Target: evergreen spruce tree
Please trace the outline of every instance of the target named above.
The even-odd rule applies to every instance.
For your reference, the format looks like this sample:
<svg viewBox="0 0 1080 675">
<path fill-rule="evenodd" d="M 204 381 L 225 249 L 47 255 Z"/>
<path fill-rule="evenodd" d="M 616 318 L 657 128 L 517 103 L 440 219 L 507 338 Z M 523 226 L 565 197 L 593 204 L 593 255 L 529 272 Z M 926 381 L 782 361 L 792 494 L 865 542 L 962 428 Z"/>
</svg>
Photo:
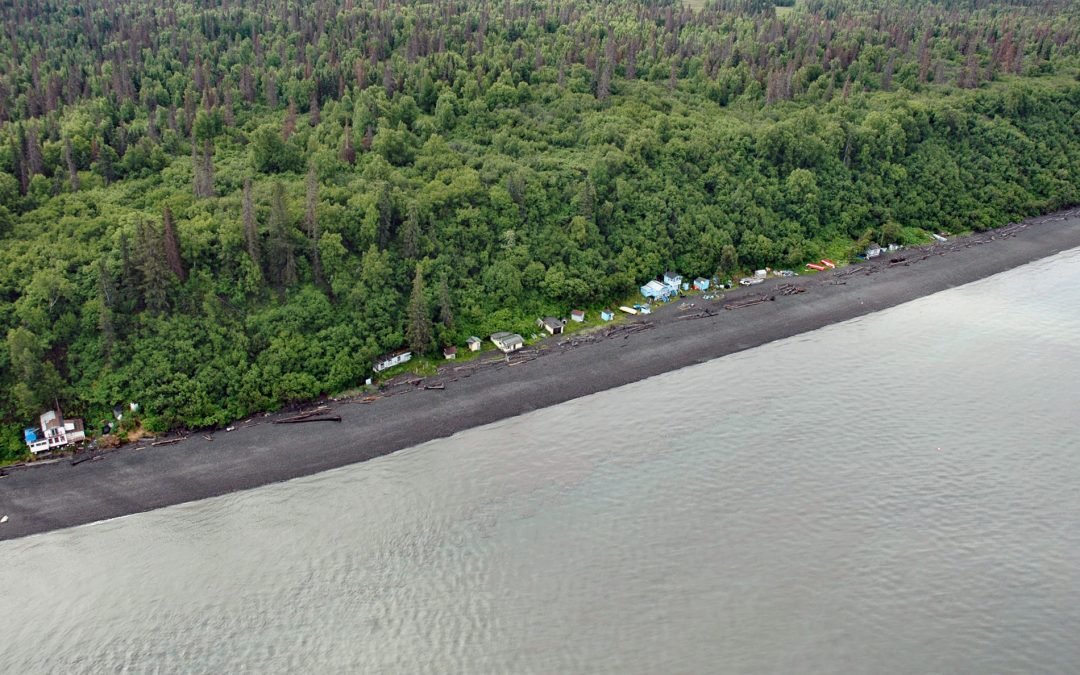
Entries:
<svg viewBox="0 0 1080 675">
<path fill-rule="evenodd" d="M 454 318 L 447 278 L 443 276 L 440 281 L 438 297 L 439 297 L 439 319 L 445 329 L 452 331 L 454 328 Z"/>
<path fill-rule="evenodd" d="M 171 210 L 166 206 L 163 212 L 163 243 L 169 267 L 176 276 L 182 281 L 186 280 L 187 274 L 183 264 L 178 238 L 175 230 Z"/>
<path fill-rule="evenodd" d="M 291 286 L 296 282 L 297 277 L 294 247 L 285 199 L 284 183 L 276 182 L 273 187 L 269 227 L 270 233 L 268 263 L 270 267 L 270 274 L 280 288 Z"/>
<path fill-rule="evenodd" d="M 261 271 L 262 265 L 258 234 L 258 228 L 254 212 L 251 177 L 246 177 L 243 184 L 242 203 L 242 215 L 244 238 L 247 251 L 256 269 Z"/>
<path fill-rule="evenodd" d="M 160 314 L 169 310 L 169 278 L 171 274 L 161 232 L 147 221 L 140 221 L 138 228 L 138 242 L 136 250 L 136 266 L 139 272 L 139 288 L 143 305 L 151 313 Z"/>
<path fill-rule="evenodd" d="M 431 350 L 432 341 L 432 325 L 425 292 L 422 268 L 419 262 L 416 267 L 408 309 L 408 318 L 407 337 L 410 348 L 417 357 Z"/>
<path fill-rule="evenodd" d="M 306 183 L 306 198 L 305 225 L 307 232 L 313 278 L 314 282 L 319 285 L 323 284 L 322 268 L 319 250 L 319 242 L 321 234 L 317 213 L 318 191 L 318 182 L 314 165 L 309 168 Z"/>
</svg>

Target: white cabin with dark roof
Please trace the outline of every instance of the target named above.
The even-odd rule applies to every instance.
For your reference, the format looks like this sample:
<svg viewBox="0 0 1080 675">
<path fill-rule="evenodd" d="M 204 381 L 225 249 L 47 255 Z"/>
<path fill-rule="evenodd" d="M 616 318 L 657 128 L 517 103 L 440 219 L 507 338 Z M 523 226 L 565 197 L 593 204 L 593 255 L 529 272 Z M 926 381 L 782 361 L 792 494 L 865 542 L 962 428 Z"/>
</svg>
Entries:
<svg viewBox="0 0 1080 675">
<path fill-rule="evenodd" d="M 490 338 L 497 348 L 506 353 L 510 353 L 521 349 L 524 345 L 524 339 L 518 334 L 506 332 L 498 332 L 491 335 Z"/>
<path fill-rule="evenodd" d="M 537 321 L 538 327 L 542 328 L 550 334 L 555 335 L 563 333 L 565 323 L 560 319 L 553 317 L 545 317 Z"/>
<path fill-rule="evenodd" d="M 397 351 L 385 354 L 377 358 L 373 366 L 373 370 L 377 373 L 381 372 L 398 365 L 408 362 L 412 356 L 411 350 L 407 349 L 402 349 Z"/>
</svg>

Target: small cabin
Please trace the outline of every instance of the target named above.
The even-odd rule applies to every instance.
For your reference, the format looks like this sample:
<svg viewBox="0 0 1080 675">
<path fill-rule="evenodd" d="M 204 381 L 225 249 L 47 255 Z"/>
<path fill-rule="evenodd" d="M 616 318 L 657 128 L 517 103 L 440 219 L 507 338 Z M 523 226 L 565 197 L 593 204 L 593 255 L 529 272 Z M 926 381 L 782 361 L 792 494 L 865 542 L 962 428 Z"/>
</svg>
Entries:
<svg viewBox="0 0 1080 675">
<path fill-rule="evenodd" d="M 571 320 L 575 322 L 584 322 L 585 318 L 585 312 L 582 310 L 578 310 L 576 309 L 571 311 Z"/>
<path fill-rule="evenodd" d="M 614 319 L 614 312 L 608 309 L 603 309 L 600 314 L 602 321 L 610 321 Z"/>
<path fill-rule="evenodd" d="M 556 335 L 563 333 L 565 323 L 563 321 L 554 317 L 546 317 L 537 320 L 537 326 L 546 330 L 549 334 Z"/>
<path fill-rule="evenodd" d="M 456 359 L 457 350 L 457 346 L 445 346 L 442 351 L 445 360 L 452 360 Z"/>
<path fill-rule="evenodd" d="M 707 278 L 699 277 L 694 280 L 693 285 L 695 290 L 701 291 L 705 291 L 709 290 L 710 282 Z"/>
<path fill-rule="evenodd" d="M 466 341 L 467 346 L 470 351 L 477 352 L 481 350 L 482 344 L 481 339 L 475 336 L 470 336 Z"/>
<path fill-rule="evenodd" d="M 385 354 L 377 358 L 373 366 L 373 370 L 377 373 L 381 372 L 398 365 L 408 362 L 412 356 L 411 350 L 407 349 L 402 349 L 397 351 Z"/>
<path fill-rule="evenodd" d="M 665 300 L 675 292 L 674 288 L 657 280 L 653 280 L 640 287 L 640 292 L 644 297 L 659 300 Z"/>
<path fill-rule="evenodd" d="M 496 347 L 505 353 L 510 353 L 521 349 L 524 345 L 524 339 L 519 335 L 514 333 L 504 332 L 498 332 L 491 335 L 490 339 Z"/>
</svg>

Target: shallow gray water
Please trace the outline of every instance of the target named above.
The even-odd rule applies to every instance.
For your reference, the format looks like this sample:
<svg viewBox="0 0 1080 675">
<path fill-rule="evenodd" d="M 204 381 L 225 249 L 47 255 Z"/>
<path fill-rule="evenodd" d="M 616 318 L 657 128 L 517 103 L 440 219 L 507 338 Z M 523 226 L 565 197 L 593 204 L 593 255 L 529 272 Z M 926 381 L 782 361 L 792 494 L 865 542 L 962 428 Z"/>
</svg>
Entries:
<svg viewBox="0 0 1080 675">
<path fill-rule="evenodd" d="M 1080 664 L 1080 256 L 1080 249 L 894 309 L 317 476 L 83 527 L 0 543 L 0 672 L 265 672 L 996 673 L 1077 672 Z"/>
</svg>

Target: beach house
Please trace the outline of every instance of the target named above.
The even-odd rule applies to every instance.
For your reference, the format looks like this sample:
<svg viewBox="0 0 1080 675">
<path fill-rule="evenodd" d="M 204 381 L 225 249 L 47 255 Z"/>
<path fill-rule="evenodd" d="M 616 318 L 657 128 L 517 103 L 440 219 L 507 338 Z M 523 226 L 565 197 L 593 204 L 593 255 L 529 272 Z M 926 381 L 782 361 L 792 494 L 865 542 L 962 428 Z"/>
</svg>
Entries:
<svg viewBox="0 0 1080 675">
<path fill-rule="evenodd" d="M 28 428 L 24 430 L 24 440 L 33 454 L 49 451 L 69 444 L 85 440 L 85 433 L 82 419 L 64 419 L 60 411 L 49 410 L 39 417 L 40 428 Z"/>
<path fill-rule="evenodd" d="M 378 373 L 411 360 L 412 355 L 411 350 L 405 349 L 401 349 L 396 351 L 385 354 L 377 358 L 373 366 L 373 370 Z"/>
<path fill-rule="evenodd" d="M 644 297 L 663 301 L 667 300 L 669 296 L 676 292 L 676 288 L 656 280 L 653 280 L 640 287 L 640 292 Z"/>
<path fill-rule="evenodd" d="M 490 339 L 495 345 L 499 349 L 505 353 L 510 353 L 521 349 L 524 345 L 524 340 L 520 335 L 507 332 L 498 332 L 491 335 Z"/>
<path fill-rule="evenodd" d="M 663 283 L 671 288 L 673 293 L 677 293 L 682 285 L 682 275 L 669 271 L 664 273 Z"/>
</svg>

